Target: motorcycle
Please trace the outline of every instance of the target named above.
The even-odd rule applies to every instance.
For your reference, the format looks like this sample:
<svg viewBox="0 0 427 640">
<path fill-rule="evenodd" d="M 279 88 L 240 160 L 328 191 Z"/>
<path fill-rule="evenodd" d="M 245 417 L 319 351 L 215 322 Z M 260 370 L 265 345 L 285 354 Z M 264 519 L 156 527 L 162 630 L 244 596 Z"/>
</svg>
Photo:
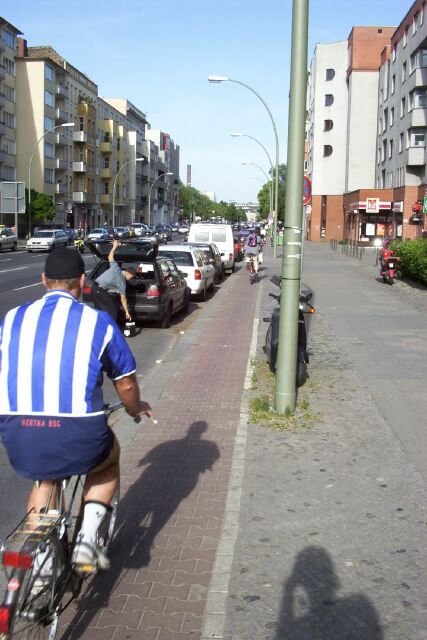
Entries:
<svg viewBox="0 0 427 640">
<path fill-rule="evenodd" d="M 75 249 L 81 253 L 83 253 L 85 250 L 84 240 L 80 237 L 76 237 L 74 241 L 74 245 Z"/>
<path fill-rule="evenodd" d="M 397 276 L 397 269 L 400 257 L 394 255 L 394 251 L 389 248 L 389 243 L 384 243 L 383 247 L 381 251 L 379 262 L 380 262 L 380 275 L 383 279 L 383 282 L 392 285 L 394 281 Z"/>
<path fill-rule="evenodd" d="M 299 299 L 298 330 L 297 360 L 296 375 L 296 384 L 298 387 L 303 385 L 308 376 L 307 366 L 309 363 L 309 358 L 307 350 L 307 334 L 305 318 L 305 314 L 314 314 L 315 308 L 308 302 L 312 299 L 313 293 L 310 289 L 304 288 L 301 292 Z M 276 372 L 276 365 L 278 349 L 279 329 L 280 307 L 274 307 L 270 318 L 264 318 L 264 322 L 269 322 L 269 326 L 266 333 L 265 344 L 263 349 L 267 357 L 267 361 L 272 372 Z M 279 276 L 271 276 L 270 281 L 280 288 L 281 282 Z M 280 302 L 280 295 L 270 293 L 269 296 Z"/>
</svg>

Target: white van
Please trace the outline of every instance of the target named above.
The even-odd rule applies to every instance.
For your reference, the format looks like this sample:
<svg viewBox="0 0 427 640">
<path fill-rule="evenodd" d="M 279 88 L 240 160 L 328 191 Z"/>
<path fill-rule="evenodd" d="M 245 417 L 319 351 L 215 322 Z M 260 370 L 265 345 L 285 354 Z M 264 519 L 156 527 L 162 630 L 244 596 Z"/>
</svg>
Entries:
<svg viewBox="0 0 427 640">
<path fill-rule="evenodd" d="M 188 242 L 205 243 L 213 243 L 218 247 L 225 270 L 234 271 L 234 243 L 232 226 L 227 224 L 210 224 L 199 223 L 191 225 L 188 235 Z"/>
</svg>

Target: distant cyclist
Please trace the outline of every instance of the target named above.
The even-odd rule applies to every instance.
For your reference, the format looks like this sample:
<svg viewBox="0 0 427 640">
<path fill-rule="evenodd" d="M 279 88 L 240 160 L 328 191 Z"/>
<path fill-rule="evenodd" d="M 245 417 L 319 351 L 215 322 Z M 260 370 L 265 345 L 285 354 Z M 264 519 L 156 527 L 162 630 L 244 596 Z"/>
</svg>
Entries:
<svg viewBox="0 0 427 640">
<path fill-rule="evenodd" d="M 0 433 L 11 463 L 17 473 L 26 478 L 42 481 L 39 486 L 34 485 L 28 501 L 28 508 L 38 512 L 46 505 L 51 487 L 51 480 L 87 473 L 84 491 L 84 517 L 73 560 L 77 564 L 103 564 L 95 545 L 97 529 L 110 506 L 119 476 L 119 445 L 106 420 L 102 390 L 103 374 L 111 378 L 119 396 L 131 416 L 152 415 L 150 404 L 141 401 L 135 373 L 136 363 L 123 335 L 108 313 L 96 310 L 78 301 L 84 281 L 84 263 L 79 253 L 66 249 L 57 249 L 47 256 L 42 281 L 47 293 L 39 300 L 8 311 L 0 328 Z"/>
<path fill-rule="evenodd" d="M 256 229 L 248 235 L 246 242 L 245 249 L 245 260 L 248 264 L 252 259 L 253 261 L 255 274 L 258 274 L 259 264 L 259 256 L 261 245 L 261 236 L 256 233 Z"/>
</svg>

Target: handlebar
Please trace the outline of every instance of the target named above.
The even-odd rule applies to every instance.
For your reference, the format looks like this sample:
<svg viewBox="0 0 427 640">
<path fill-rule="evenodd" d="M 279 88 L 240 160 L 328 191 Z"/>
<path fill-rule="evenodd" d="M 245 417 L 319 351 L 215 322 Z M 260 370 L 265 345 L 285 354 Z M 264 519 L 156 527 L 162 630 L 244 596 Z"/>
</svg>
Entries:
<svg viewBox="0 0 427 640">
<path fill-rule="evenodd" d="M 104 410 L 107 417 L 108 418 L 113 413 L 118 410 L 122 408 L 124 408 L 124 403 L 120 401 L 117 402 L 109 403 L 104 404 Z M 139 423 L 141 422 L 142 417 L 143 416 L 139 415 L 133 418 L 134 422 L 138 424 Z M 157 425 L 157 420 L 152 419 L 153 423 Z"/>
</svg>

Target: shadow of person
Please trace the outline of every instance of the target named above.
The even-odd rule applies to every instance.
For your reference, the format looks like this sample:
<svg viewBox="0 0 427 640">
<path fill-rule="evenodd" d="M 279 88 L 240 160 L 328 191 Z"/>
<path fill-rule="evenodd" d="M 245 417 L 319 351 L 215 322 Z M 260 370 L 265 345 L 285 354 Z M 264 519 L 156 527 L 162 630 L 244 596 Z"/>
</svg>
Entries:
<svg viewBox="0 0 427 640">
<path fill-rule="evenodd" d="M 192 493 L 199 481 L 200 475 L 211 469 L 221 455 L 216 443 L 202 438 L 203 433 L 207 430 L 208 424 L 204 421 L 198 421 L 191 424 L 185 437 L 161 443 L 148 452 L 139 462 L 139 466 L 145 468 L 129 489 L 119 504 L 118 528 L 111 549 L 111 567 L 96 576 L 88 586 L 82 599 L 76 606 L 74 614 L 62 636 L 62 640 L 73 640 L 80 637 L 98 614 L 102 608 L 107 607 L 116 584 L 120 580 L 125 579 L 128 573 L 148 566 L 156 537 L 176 511 L 183 500 Z"/>
<path fill-rule="evenodd" d="M 341 598 L 337 593 L 341 585 L 335 572 L 332 559 L 324 548 L 311 546 L 302 550 L 296 558 L 291 576 L 285 581 L 279 621 L 275 640 L 329 640 L 334 637 L 343 640 L 382 640 L 383 636 L 378 615 L 373 605 L 363 594 L 352 594 Z"/>
</svg>

